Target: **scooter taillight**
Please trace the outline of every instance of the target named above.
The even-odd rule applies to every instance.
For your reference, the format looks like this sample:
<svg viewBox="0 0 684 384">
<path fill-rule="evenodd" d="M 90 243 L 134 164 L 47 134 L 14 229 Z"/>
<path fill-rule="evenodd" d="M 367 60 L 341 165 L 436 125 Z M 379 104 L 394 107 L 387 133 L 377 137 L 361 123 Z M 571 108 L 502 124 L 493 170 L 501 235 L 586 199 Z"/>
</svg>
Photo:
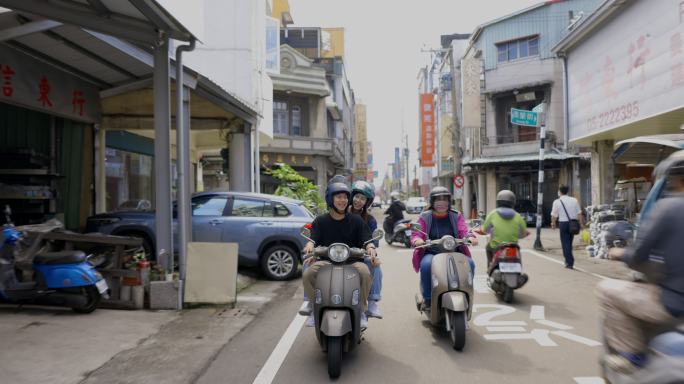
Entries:
<svg viewBox="0 0 684 384">
<path fill-rule="evenodd" d="M 518 251 L 516 248 L 510 247 L 505 249 L 504 256 L 507 258 L 517 258 L 518 256 Z"/>
<path fill-rule="evenodd" d="M 409 225 L 408 223 L 404 225 L 406 229 L 410 229 L 410 223 Z"/>
</svg>

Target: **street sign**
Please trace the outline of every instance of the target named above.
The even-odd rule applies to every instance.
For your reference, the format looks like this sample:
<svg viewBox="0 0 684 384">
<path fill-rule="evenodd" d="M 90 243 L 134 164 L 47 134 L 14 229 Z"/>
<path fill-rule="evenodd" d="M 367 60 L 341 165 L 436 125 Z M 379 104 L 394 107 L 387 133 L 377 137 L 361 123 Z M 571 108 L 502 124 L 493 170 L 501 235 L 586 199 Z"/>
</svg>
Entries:
<svg viewBox="0 0 684 384">
<path fill-rule="evenodd" d="M 464 184 L 464 179 L 463 175 L 455 175 L 453 180 L 454 186 L 458 188 L 462 188 Z"/>
<path fill-rule="evenodd" d="M 539 113 L 532 111 L 523 110 L 511 108 L 511 123 L 513 124 L 525 126 L 531 126 L 535 127 L 538 126 L 538 121 Z"/>
</svg>

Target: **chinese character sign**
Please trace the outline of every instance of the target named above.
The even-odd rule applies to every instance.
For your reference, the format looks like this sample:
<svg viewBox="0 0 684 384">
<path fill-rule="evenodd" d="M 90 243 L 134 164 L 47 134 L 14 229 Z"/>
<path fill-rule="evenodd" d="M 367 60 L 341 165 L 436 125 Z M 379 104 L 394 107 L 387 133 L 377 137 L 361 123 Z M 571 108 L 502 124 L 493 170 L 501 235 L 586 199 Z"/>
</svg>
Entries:
<svg viewBox="0 0 684 384">
<path fill-rule="evenodd" d="M 435 138 L 434 113 L 434 96 L 430 93 L 425 93 L 420 95 L 420 113 L 419 113 L 421 132 L 421 154 L 420 163 L 422 167 L 430 167 L 434 166 Z"/>
</svg>

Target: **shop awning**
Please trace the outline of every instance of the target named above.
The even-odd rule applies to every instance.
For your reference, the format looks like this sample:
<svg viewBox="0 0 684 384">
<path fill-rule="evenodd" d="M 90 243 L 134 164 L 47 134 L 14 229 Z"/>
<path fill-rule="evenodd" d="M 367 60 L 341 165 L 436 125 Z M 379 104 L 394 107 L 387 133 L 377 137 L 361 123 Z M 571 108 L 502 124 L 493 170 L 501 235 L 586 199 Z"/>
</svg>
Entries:
<svg viewBox="0 0 684 384">
<path fill-rule="evenodd" d="M 514 155 L 489 157 L 477 158 L 465 161 L 463 165 L 473 166 L 482 165 L 488 165 L 512 163 L 531 162 L 539 161 L 539 153 L 532 153 L 530 154 Z M 553 149 L 546 152 L 544 159 L 547 160 L 565 160 L 577 158 L 580 156 L 553 150 Z"/>
<path fill-rule="evenodd" d="M 48 19 L 57 20 L 69 24 L 81 26 L 89 30 L 123 38 L 130 41 L 148 45 L 154 45 L 159 40 L 159 31 L 165 31 L 169 38 L 181 41 L 197 40 L 193 34 L 188 30 L 165 9 L 154 0 L 53 0 L 49 1 L 41 0 L 0 0 L 0 5 L 18 11 Z"/>
<path fill-rule="evenodd" d="M 667 157 L 674 152 L 684 149 L 684 134 L 669 134 L 667 135 L 658 135 L 637 137 L 621 141 L 615 144 L 615 150 L 613 156 L 614 162 L 622 164 L 634 164 L 655 165 Z"/>
<path fill-rule="evenodd" d="M 115 118 L 118 127 L 128 124 L 133 127 L 152 129 L 153 102 L 152 89 L 152 78 L 154 66 L 154 58 L 150 47 L 135 45 L 112 36 L 79 27 L 40 18 L 20 12 L 13 11 L 0 13 L 0 41 L 14 50 L 30 56 L 81 79 L 91 84 L 101 91 L 100 96 L 103 100 L 139 93 L 146 93 L 144 103 L 138 104 L 136 108 L 145 110 L 132 111 L 131 106 L 108 110 L 103 102 L 103 115 L 107 118 Z M 236 117 L 254 124 L 257 117 L 255 108 L 219 86 L 197 72 L 185 67 L 184 83 L 197 97 L 191 98 L 191 107 L 193 118 L 192 129 L 201 129 L 209 125 L 220 128 Z M 171 69 L 171 77 L 175 79 L 175 70 Z"/>
</svg>

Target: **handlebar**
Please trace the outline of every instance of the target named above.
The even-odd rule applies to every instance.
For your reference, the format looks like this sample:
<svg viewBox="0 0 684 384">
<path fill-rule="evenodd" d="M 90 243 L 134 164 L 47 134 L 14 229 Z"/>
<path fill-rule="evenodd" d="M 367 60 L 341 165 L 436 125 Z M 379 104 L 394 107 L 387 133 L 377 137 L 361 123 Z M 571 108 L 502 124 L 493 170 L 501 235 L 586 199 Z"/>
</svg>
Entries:
<svg viewBox="0 0 684 384">
<path fill-rule="evenodd" d="M 460 239 L 454 238 L 450 236 L 445 236 L 440 239 L 427 240 L 423 245 L 412 247 L 415 249 L 420 249 L 427 248 L 435 246 L 443 246 L 445 241 L 448 241 L 449 239 L 453 239 L 455 243 L 455 248 L 460 245 L 470 245 L 473 243 L 468 239 Z"/>
</svg>

